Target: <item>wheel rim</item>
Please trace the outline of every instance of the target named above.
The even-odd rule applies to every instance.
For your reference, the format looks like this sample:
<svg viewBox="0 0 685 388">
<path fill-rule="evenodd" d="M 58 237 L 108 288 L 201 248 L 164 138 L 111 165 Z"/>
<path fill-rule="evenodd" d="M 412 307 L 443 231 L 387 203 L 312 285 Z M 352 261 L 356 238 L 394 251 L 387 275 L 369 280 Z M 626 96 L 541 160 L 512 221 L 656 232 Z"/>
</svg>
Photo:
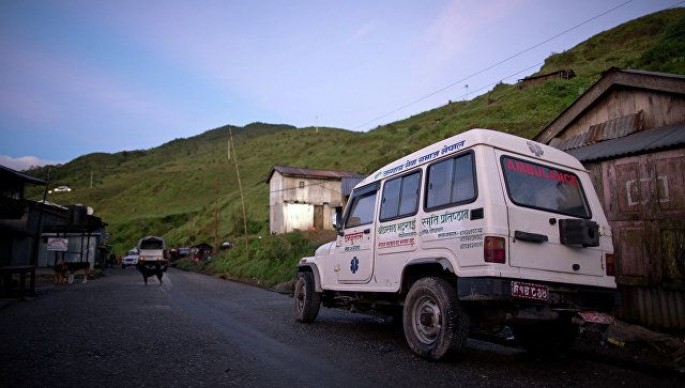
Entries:
<svg viewBox="0 0 685 388">
<path fill-rule="evenodd" d="M 412 324 L 415 336 L 421 342 L 425 344 L 431 344 L 437 340 L 442 330 L 442 315 L 439 306 L 433 297 L 423 296 L 415 303 L 412 312 Z"/>
<path fill-rule="evenodd" d="M 305 295 L 306 291 L 304 285 L 304 280 L 300 279 L 297 284 L 295 297 L 296 297 L 298 309 L 301 311 L 303 308 L 305 299 Z"/>
</svg>

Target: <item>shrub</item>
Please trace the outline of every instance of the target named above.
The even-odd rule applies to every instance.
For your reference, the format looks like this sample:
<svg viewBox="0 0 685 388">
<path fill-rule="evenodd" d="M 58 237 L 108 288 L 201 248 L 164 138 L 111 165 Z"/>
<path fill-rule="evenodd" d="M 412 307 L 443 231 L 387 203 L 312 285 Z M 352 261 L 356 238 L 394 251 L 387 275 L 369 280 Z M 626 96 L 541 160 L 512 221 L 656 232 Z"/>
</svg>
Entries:
<svg viewBox="0 0 685 388">
<path fill-rule="evenodd" d="M 245 252 L 245 245 L 240 241 L 236 241 L 234 246 L 230 251 L 221 253 L 207 266 L 209 270 L 227 277 L 253 279 L 266 286 L 271 286 L 291 280 L 294 276 L 296 263 L 303 257 L 312 255 L 318 244 L 300 231 L 281 235 L 270 235 L 263 238 L 252 238 L 248 247 L 249 251 Z"/>
</svg>

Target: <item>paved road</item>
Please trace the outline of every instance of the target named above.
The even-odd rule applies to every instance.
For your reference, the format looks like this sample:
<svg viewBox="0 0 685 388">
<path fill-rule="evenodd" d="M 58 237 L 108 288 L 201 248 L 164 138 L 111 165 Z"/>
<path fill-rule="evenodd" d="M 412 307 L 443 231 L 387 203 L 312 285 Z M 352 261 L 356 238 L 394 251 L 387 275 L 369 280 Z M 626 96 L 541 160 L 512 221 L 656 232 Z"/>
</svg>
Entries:
<svg viewBox="0 0 685 388">
<path fill-rule="evenodd" d="M 683 379 L 573 357 L 551 360 L 536 359 L 517 349 L 470 340 L 464 355 L 441 362 L 427 362 L 412 355 L 405 343 L 400 327 L 363 315 L 324 309 L 315 324 L 303 325 L 293 321 L 291 313 L 292 297 L 240 284 L 198 274 L 169 269 L 161 286 L 154 280 L 146 287 L 137 272 L 130 268 L 125 270 L 109 270 L 105 278 L 55 289 L 30 300 L 10 305 L 0 311 L 0 387 L 37 386 L 62 387 L 182 386 L 337 387 L 390 386 L 592 386 L 596 387 L 635 386 L 682 386 Z"/>
</svg>

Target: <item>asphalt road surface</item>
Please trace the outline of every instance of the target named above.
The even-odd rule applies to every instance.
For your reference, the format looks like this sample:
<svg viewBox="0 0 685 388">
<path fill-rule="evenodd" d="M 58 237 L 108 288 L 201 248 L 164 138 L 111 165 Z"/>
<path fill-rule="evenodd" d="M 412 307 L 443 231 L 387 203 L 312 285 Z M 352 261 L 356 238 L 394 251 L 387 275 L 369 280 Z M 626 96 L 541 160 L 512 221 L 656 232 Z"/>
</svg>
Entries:
<svg viewBox="0 0 685 388">
<path fill-rule="evenodd" d="M 198 386 L 285 387 L 360 387 L 551 386 L 604 387 L 631 386 L 683 386 L 683 380 L 676 376 L 636 369 L 572 355 L 555 360 L 537 359 L 516 348 L 469 340 L 464 354 L 441 362 L 429 362 L 414 356 L 405 343 L 400 326 L 375 317 L 323 308 L 316 322 L 306 325 L 295 322 L 292 316 L 292 297 L 246 285 L 193 273 L 169 269 L 161 286 L 153 277 L 147 287 L 134 268 L 108 270 L 105 278 L 56 288 L 29 300 L 12 304 L 0 310 L 0 387 L 194 387 Z"/>
</svg>

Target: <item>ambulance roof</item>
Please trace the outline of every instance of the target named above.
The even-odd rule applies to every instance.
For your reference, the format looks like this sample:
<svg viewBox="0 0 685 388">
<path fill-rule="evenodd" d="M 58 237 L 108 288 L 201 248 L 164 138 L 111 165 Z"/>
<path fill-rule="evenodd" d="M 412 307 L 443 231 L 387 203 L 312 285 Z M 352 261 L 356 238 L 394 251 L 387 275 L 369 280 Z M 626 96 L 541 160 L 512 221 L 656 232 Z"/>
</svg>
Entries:
<svg viewBox="0 0 685 388">
<path fill-rule="evenodd" d="M 480 144 L 487 145 L 514 153 L 535 158 L 541 161 L 579 170 L 585 170 L 581 163 L 572 156 L 555 148 L 520 137 L 494 130 L 486 129 L 472 129 L 423 148 L 411 154 L 390 163 L 373 173 L 360 182 L 357 187 L 372 183 L 381 179 L 401 173 L 444 157 L 452 155 Z"/>
</svg>

